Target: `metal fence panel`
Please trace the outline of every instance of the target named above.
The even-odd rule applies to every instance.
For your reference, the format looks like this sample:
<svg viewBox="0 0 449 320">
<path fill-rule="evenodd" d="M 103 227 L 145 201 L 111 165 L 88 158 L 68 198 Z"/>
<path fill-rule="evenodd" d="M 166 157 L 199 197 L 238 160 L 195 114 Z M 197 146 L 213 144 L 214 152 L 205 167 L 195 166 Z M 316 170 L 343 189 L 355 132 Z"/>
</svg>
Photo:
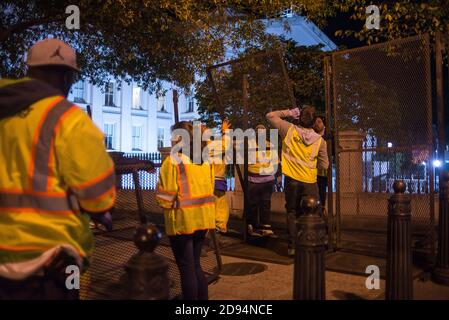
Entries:
<svg viewBox="0 0 449 320">
<path fill-rule="evenodd" d="M 388 42 L 380 44 L 336 52 L 332 54 L 331 80 L 333 97 L 331 126 L 334 133 L 336 152 L 336 185 L 337 247 L 355 249 L 368 253 L 384 254 L 386 238 L 387 200 L 393 191 L 392 184 L 395 179 L 403 179 L 407 185 L 407 192 L 412 194 L 412 207 L 415 247 L 423 246 L 428 253 L 434 253 L 434 174 L 432 166 L 433 155 L 432 104 L 431 51 L 428 34 Z"/>
</svg>

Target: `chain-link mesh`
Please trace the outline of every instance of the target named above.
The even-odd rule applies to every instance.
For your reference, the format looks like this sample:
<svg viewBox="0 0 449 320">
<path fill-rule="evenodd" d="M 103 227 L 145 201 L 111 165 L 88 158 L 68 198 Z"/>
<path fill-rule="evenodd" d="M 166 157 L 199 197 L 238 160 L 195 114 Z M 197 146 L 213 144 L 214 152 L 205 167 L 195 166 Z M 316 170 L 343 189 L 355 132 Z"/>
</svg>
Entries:
<svg viewBox="0 0 449 320">
<path fill-rule="evenodd" d="M 114 157 L 116 162 L 117 184 L 117 197 L 114 209 L 112 210 L 113 222 L 113 231 L 107 232 L 98 227 L 94 228 L 94 236 L 95 246 L 90 268 L 82 277 L 80 295 L 81 299 L 130 299 L 123 296 L 125 291 L 120 282 L 125 273 L 124 267 L 126 263 L 138 250 L 132 241 L 135 229 L 145 220 L 156 225 L 163 234 L 164 232 L 164 223 L 163 212 L 156 202 L 154 188 L 144 184 L 153 181 L 157 181 L 157 177 L 145 180 L 139 179 L 144 175 L 156 176 L 156 169 L 160 164 L 149 165 L 148 163 L 141 163 L 120 165 L 120 156 Z M 170 284 L 170 297 L 175 298 L 181 295 L 179 272 L 167 237 L 164 235 L 155 252 L 164 257 L 168 263 L 169 267 L 168 273 Z M 209 280 L 215 279 L 218 274 L 218 254 L 212 249 L 213 245 L 205 247 L 207 255 L 201 258 L 201 265 Z M 133 183 L 123 184 L 124 178 Z M 141 185 L 137 190 L 135 184 Z"/>
<path fill-rule="evenodd" d="M 272 52 L 261 52 L 245 56 L 244 58 L 216 65 L 208 69 L 208 73 L 213 85 L 217 101 L 223 113 L 220 117 L 232 119 L 232 123 L 235 128 L 240 127 L 246 128 L 244 122 L 246 119 L 251 127 L 265 122 L 265 113 L 273 108 L 290 108 L 295 106 L 293 94 L 289 81 L 281 54 L 276 51 Z"/>
<path fill-rule="evenodd" d="M 407 185 L 407 191 L 412 197 L 413 238 L 422 241 L 416 246 L 422 246 L 433 252 L 434 216 L 434 185 L 432 162 L 433 154 L 432 109 L 431 52 L 428 36 L 417 36 L 371 46 L 342 51 L 332 54 L 333 128 L 335 135 L 337 170 L 337 208 L 339 246 L 360 247 L 360 242 L 366 241 L 364 251 L 371 252 L 376 251 L 376 246 L 383 249 L 386 238 L 387 200 L 393 191 L 392 184 L 397 179 L 403 179 Z M 347 240 L 360 230 L 366 235 L 366 239 Z"/>
</svg>

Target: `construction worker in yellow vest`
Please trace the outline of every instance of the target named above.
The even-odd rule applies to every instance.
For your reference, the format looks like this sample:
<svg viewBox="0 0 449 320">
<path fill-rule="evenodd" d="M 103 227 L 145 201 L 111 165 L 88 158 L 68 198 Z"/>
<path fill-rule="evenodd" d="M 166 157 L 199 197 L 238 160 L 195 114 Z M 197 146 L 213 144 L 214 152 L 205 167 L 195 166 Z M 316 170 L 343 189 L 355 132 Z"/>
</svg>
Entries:
<svg viewBox="0 0 449 320">
<path fill-rule="evenodd" d="M 295 241 L 297 234 L 295 220 L 297 215 L 301 215 L 300 203 L 303 196 L 315 196 L 318 200 L 317 173 L 317 169 L 327 169 L 329 165 L 326 143 L 322 137 L 313 130 L 315 118 L 315 109 L 310 106 L 305 106 L 300 112 L 298 108 L 294 109 L 269 112 L 266 117 L 272 127 L 278 129 L 282 140 L 282 172 L 285 177 L 285 191 L 287 218 L 287 224 L 289 236 L 288 252 L 289 256 L 294 254 Z M 299 120 L 297 125 L 291 123 L 283 119 L 289 117 Z"/>
<path fill-rule="evenodd" d="M 250 152 L 255 152 L 255 163 L 248 163 L 248 188 L 249 210 L 247 220 L 248 235 L 257 237 L 264 236 L 273 236 L 273 232 L 270 220 L 271 210 L 271 198 L 273 191 L 279 162 L 277 152 L 274 146 L 267 141 L 265 146 L 266 150 L 260 150 L 255 139 L 249 141 L 249 146 Z M 256 135 L 262 134 L 266 129 L 264 125 L 260 124 L 256 126 Z"/>
<path fill-rule="evenodd" d="M 78 299 L 77 283 L 75 278 L 70 288 L 66 287 L 66 266 L 70 265 L 74 276 L 86 266 L 92 253 L 93 240 L 89 225 L 89 214 L 107 224 L 111 223 L 109 214 L 104 214 L 113 206 L 115 197 L 114 169 L 113 164 L 104 147 L 104 135 L 81 109 L 66 100 L 69 90 L 79 71 L 74 50 L 63 42 L 56 39 L 46 39 L 35 44 L 27 54 L 28 76 L 19 80 L 0 79 L 0 299 Z"/>
<path fill-rule="evenodd" d="M 215 213 L 214 174 L 213 167 L 207 162 L 195 163 L 193 155 L 193 127 L 190 122 L 182 121 L 172 126 L 172 144 L 184 147 L 177 154 L 172 147 L 172 154 L 164 160 L 161 167 L 157 187 L 156 199 L 164 211 L 165 227 L 180 274 L 183 299 L 188 300 L 208 300 L 208 285 L 200 263 L 201 249 L 203 245 L 207 231 L 215 228 Z M 202 149 L 207 146 L 207 142 L 202 142 Z"/>
</svg>

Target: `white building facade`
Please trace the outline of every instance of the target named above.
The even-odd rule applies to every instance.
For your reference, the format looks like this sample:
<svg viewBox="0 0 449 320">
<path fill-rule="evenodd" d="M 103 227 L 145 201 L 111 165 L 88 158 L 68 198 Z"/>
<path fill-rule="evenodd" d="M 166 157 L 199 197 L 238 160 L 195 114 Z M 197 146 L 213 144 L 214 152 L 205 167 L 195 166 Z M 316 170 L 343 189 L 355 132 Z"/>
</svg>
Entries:
<svg viewBox="0 0 449 320">
<path fill-rule="evenodd" d="M 93 85 L 87 81 L 79 81 L 74 85 L 68 98 L 86 111 L 88 104 L 92 111 L 92 120 L 105 133 L 105 144 L 108 150 L 127 152 L 157 152 L 158 148 L 170 146 L 170 127 L 175 123 L 172 85 L 166 83 L 163 87 L 165 94 L 158 96 L 145 91 L 134 84 L 128 84 L 124 82 L 111 81 L 102 88 Z M 267 32 L 279 35 L 283 34 L 287 38 L 292 38 L 300 45 L 311 45 L 324 44 L 323 50 L 332 50 L 336 48 L 334 43 L 312 23 L 299 16 L 290 16 L 286 16 L 290 25 L 290 31 L 284 31 L 283 21 L 267 22 Z M 193 97 L 179 94 L 178 101 L 179 119 L 190 121 L 198 118 L 196 101 Z"/>
</svg>

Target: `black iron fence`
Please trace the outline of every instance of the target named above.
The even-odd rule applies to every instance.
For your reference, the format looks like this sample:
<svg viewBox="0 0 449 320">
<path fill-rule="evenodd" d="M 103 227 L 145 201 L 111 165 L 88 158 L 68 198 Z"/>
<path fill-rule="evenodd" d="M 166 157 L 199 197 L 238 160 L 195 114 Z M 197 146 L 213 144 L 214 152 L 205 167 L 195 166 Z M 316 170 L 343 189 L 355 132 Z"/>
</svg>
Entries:
<svg viewBox="0 0 449 320">
<path fill-rule="evenodd" d="M 161 154 L 158 151 L 153 153 L 124 153 L 124 158 L 137 158 L 140 160 L 147 160 L 152 161 L 155 165 L 155 172 L 138 171 L 139 179 L 141 186 L 142 190 L 155 190 L 158 181 L 159 171 L 162 160 Z M 120 188 L 126 190 L 135 189 L 133 178 L 131 174 L 124 174 L 119 177 L 120 180 L 119 184 Z"/>
</svg>

